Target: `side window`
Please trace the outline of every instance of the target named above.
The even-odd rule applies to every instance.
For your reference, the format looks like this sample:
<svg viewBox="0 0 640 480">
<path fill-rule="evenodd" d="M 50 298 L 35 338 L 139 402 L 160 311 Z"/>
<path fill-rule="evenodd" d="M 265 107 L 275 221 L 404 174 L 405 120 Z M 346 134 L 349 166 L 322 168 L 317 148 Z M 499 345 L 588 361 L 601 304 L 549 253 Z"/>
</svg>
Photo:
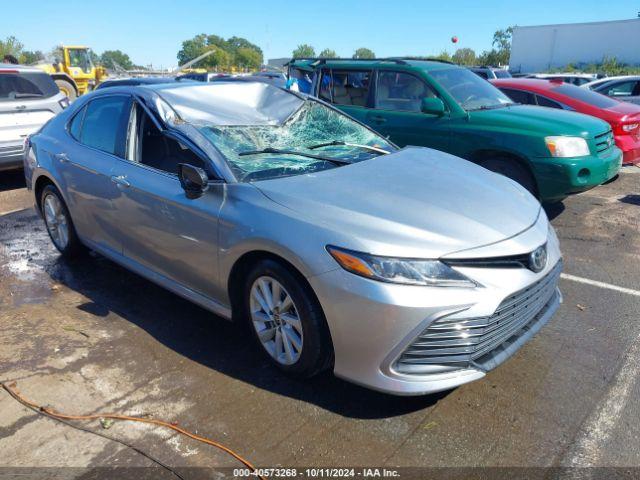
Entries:
<svg viewBox="0 0 640 480">
<path fill-rule="evenodd" d="M 126 158 L 132 162 L 144 164 L 155 169 L 177 175 L 179 163 L 186 163 L 206 170 L 205 162 L 188 147 L 162 133 L 156 126 L 139 104 L 134 103 L 131 112 L 128 131 L 127 152 Z"/>
<path fill-rule="evenodd" d="M 130 97 L 121 96 L 114 96 L 102 97 L 91 101 L 85 109 L 84 119 L 81 130 L 80 141 L 84 144 L 117 156 L 124 157 L 124 148 L 126 132 L 126 128 L 125 121 L 128 119 Z"/>
<path fill-rule="evenodd" d="M 620 82 L 609 85 L 605 90 L 605 91 L 600 92 L 612 97 L 621 96 L 630 96 L 633 94 L 634 88 L 636 85 L 636 81 L 627 81 L 623 82 Z"/>
<path fill-rule="evenodd" d="M 86 110 L 86 105 L 74 116 L 69 126 L 69 132 L 76 140 L 80 141 L 81 132 L 82 124 Z"/>
<path fill-rule="evenodd" d="M 505 94 L 512 100 L 517 103 L 535 105 L 536 103 L 534 99 L 532 94 L 523 91 L 505 88 L 499 89 Z"/>
<path fill-rule="evenodd" d="M 550 108 L 563 109 L 562 105 L 554 101 L 542 96 L 538 95 L 536 95 L 537 103 L 539 106 L 550 107 Z"/>
<path fill-rule="evenodd" d="M 478 70 L 474 70 L 474 74 L 475 73 L 482 78 L 486 80 L 488 80 L 488 73 L 484 71 Z"/>
<path fill-rule="evenodd" d="M 370 88 L 371 71 L 339 71 L 333 70 L 332 94 L 333 103 L 337 105 L 343 105 L 366 106 Z"/>
<path fill-rule="evenodd" d="M 390 110 L 420 112 L 423 98 L 437 97 L 435 93 L 422 79 L 406 73 L 389 71 L 379 71 L 376 88 L 376 108 Z"/>
</svg>

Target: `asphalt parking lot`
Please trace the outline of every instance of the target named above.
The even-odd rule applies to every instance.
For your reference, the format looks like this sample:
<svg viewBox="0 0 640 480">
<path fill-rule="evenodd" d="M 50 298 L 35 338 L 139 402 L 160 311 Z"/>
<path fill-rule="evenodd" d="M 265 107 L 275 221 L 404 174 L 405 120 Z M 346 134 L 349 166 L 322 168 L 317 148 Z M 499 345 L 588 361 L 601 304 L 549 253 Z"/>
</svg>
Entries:
<svg viewBox="0 0 640 480">
<path fill-rule="evenodd" d="M 565 276 L 560 282 L 565 301 L 551 322 L 515 356 L 484 379 L 438 395 L 407 398 L 379 394 L 326 375 L 304 382 L 285 378 L 262 360 L 245 329 L 224 321 L 97 255 L 73 264 L 59 257 L 31 203 L 20 175 L 0 173 L 0 380 L 16 380 L 19 391 L 34 402 L 72 413 L 112 411 L 164 419 L 222 442 L 259 466 L 530 467 L 620 467 L 619 476 L 640 465 L 640 231 L 640 167 L 627 167 L 615 181 L 574 197 L 548 210 L 559 235 L 565 260 Z M 6 392 L 0 390 L 0 467 L 82 467 L 155 466 L 149 459 L 121 444 L 47 419 L 13 401 Z M 106 430 L 97 422 L 79 422 L 85 427 L 126 441 L 173 467 L 236 467 L 237 461 L 220 451 L 158 427 L 120 422 Z M 70 470 L 68 474 L 80 476 L 87 472 Z"/>
</svg>

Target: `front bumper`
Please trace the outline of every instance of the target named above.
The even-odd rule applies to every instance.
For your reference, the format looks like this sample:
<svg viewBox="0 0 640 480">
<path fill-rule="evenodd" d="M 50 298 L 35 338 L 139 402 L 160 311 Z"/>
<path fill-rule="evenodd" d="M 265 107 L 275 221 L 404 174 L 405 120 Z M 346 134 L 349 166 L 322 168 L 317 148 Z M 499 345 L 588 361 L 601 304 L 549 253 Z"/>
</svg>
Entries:
<svg viewBox="0 0 640 480">
<path fill-rule="evenodd" d="M 538 235 L 535 242 L 526 249 L 531 251 L 547 240 L 548 260 L 546 268 L 538 274 L 524 268 L 455 267 L 462 273 L 483 285 L 477 288 L 430 287 L 399 285 L 374 281 L 353 275 L 340 268 L 308 279 L 323 307 L 331 333 L 335 356 L 334 372 L 337 376 L 373 389 L 399 395 L 419 395 L 445 390 L 480 378 L 512 355 L 551 318 L 561 302 L 561 296 L 555 284 L 548 299 L 533 318 L 495 347 L 492 355 L 465 366 L 436 365 L 432 373 L 404 373 L 397 368 L 398 360 L 406 349 L 433 323 L 444 317 L 462 321 L 492 316 L 505 299 L 548 276 L 561 260 L 557 238 L 553 234 L 547 239 Z M 525 232 L 523 236 L 534 238 L 532 234 Z"/>
<path fill-rule="evenodd" d="M 604 183 L 614 177 L 619 172 L 623 159 L 622 151 L 616 146 L 601 154 L 575 158 L 538 158 L 533 160 L 541 201 L 559 201 L 572 194 L 583 192 Z"/>
</svg>

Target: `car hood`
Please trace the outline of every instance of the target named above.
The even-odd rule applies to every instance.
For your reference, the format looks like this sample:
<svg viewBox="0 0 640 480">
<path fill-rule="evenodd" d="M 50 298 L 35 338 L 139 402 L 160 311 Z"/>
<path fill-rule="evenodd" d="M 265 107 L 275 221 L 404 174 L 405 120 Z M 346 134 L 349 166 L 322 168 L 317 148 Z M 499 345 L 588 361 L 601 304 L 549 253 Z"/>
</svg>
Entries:
<svg viewBox="0 0 640 480">
<path fill-rule="evenodd" d="M 480 123 L 484 127 L 492 127 L 523 131 L 529 134 L 536 133 L 544 136 L 553 135 L 580 136 L 584 138 L 592 138 L 609 130 L 609 125 L 600 119 L 580 113 L 544 107 L 523 105 L 516 105 L 496 109 L 469 111 L 471 121 Z"/>
<path fill-rule="evenodd" d="M 541 208 L 539 202 L 522 187 L 510 180 L 455 156 L 425 148 L 409 147 L 400 151 L 355 164 L 314 173 L 255 182 L 254 186 L 273 201 L 298 213 L 308 221 L 325 225 L 329 234 L 328 242 L 339 242 L 339 246 L 381 255 L 424 258 L 438 258 L 444 255 L 499 242 L 523 232 L 536 222 Z"/>
</svg>

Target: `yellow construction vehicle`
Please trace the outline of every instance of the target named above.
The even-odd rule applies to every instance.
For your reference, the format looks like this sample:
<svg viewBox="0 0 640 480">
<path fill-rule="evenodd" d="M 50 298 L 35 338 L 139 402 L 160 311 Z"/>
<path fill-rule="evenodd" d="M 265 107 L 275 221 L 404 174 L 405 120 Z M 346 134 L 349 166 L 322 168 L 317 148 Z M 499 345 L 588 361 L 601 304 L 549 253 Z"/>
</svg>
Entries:
<svg viewBox="0 0 640 480">
<path fill-rule="evenodd" d="M 101 66 L 95 66 L 92 61 L 89 48 L 82 46 L 60 46 L 56 51 L 56 56 L 52 63 L 40 63 L 35 66 L 50 74 L 61 91 L 71 100 L 92 90 L 106 77 L 106 70 Z"/>
</svg>

